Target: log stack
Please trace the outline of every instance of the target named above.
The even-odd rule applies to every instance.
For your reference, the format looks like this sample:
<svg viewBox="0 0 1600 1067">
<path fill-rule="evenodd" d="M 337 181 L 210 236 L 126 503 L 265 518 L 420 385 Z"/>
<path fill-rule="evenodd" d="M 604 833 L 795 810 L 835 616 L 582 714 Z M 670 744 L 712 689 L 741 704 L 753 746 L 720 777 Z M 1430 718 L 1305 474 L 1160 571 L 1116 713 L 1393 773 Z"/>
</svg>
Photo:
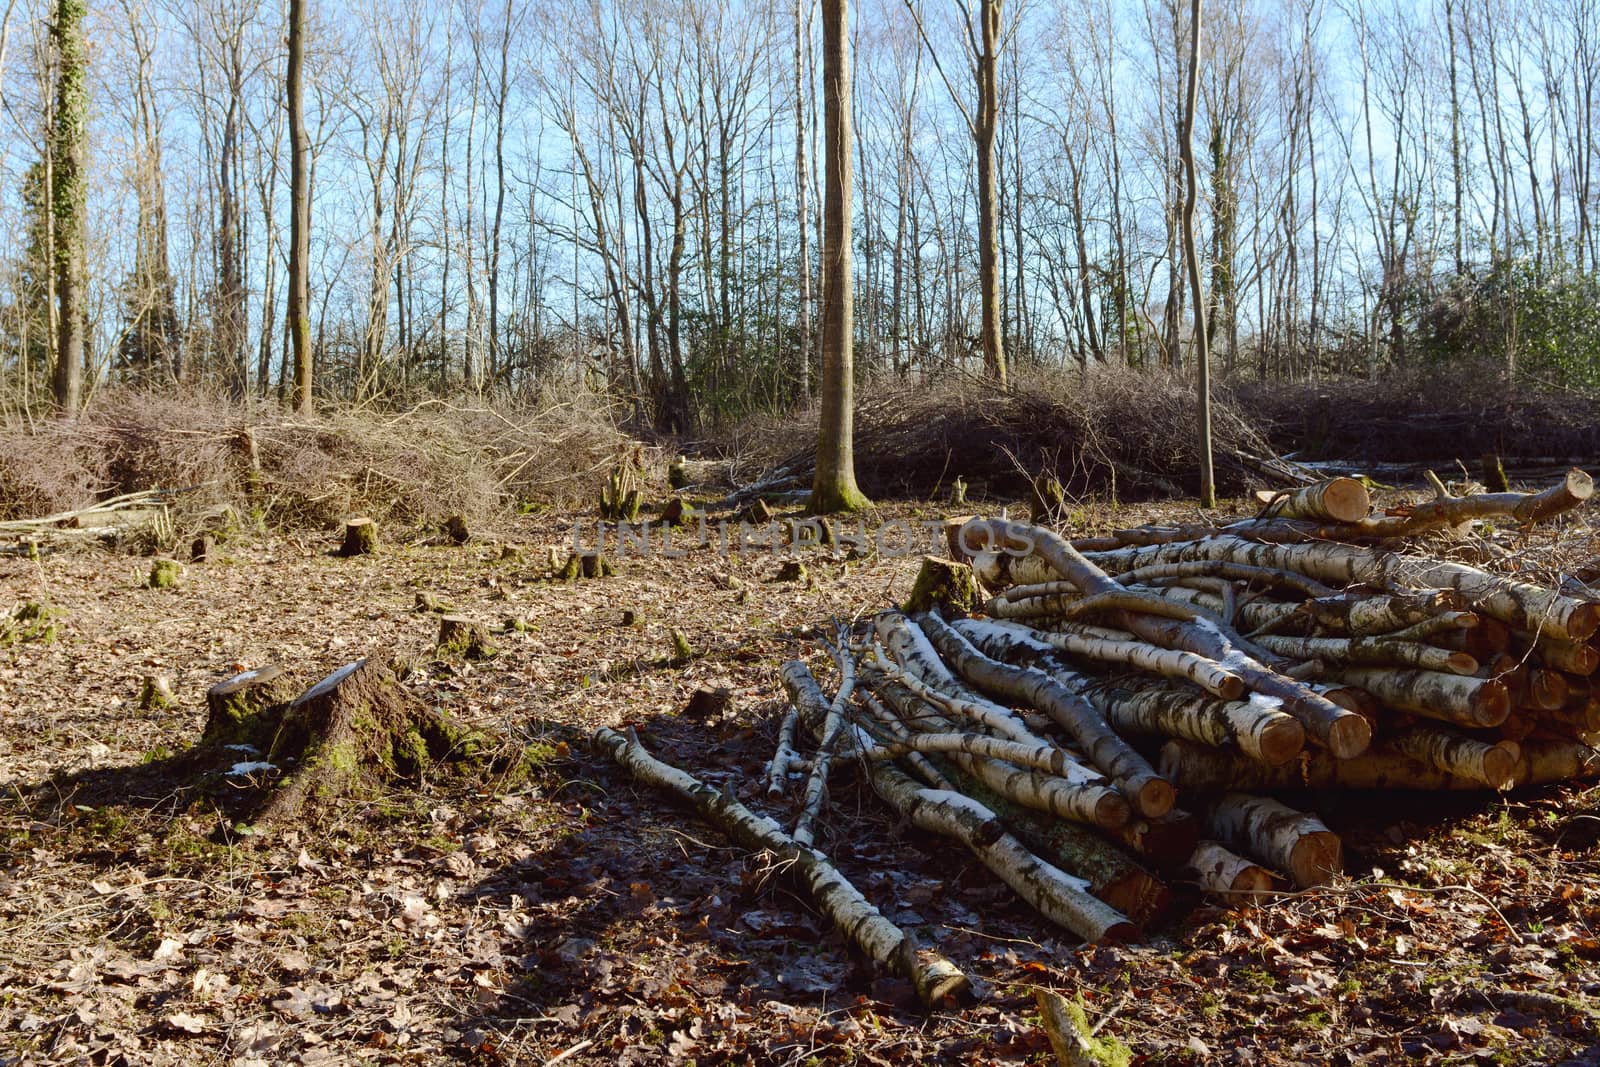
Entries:
<svg viewBox="0 0 1600 1067">
<path fill-rule="evenodd" d="M 1553 586 L 1455 561 L 1430 536 L 1458 543 L 1478 521 L 1528 525 L 1572 510 L 1593 496 L 1591 479 L 1575 470 L 1545 492 L 1449 495 L 1373 515 L 1363 486 L 1342 480 L 1269 498 L 1255 519 L 1212 527 L 1144 527 L 1077 543 L 1043 526 L 998 519 L 955 520 L 949 531 L 953 563 L 968 565 L 983 588 L 979 610 L 961 617 L 947 604 L 878 614 L 828 644 L 841 681 L 830 699 L 804 662 L 789 662 L 780 674 L 791 707 L 768 775 L 771 792 L 809 775 L 796 840 L 812 848 L 830 773 L 860 766 L 874 790 L 911 825 L 953 838 L 1041 912 L 1087 940 L 1133 936 L 1168 903 L 1167 878 L 1225 897 L 1325 884 L 1342 870 L 1343 842 L 1303 801 L 1307 789 L 1506 789 L 1600 775 L 1600 595 L 1572 580 Z M 947 579 L 952 561 L 933 562 Z"/>
</svg>

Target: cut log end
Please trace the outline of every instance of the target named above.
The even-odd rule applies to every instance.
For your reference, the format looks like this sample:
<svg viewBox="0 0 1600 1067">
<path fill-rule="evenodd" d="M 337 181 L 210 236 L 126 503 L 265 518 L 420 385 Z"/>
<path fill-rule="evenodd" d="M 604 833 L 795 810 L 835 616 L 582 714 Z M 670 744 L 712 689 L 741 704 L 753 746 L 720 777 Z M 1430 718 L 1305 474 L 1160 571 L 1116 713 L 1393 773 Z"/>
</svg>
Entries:
<svg viewBox="0 0 1600 1067">
<path fill-rule="evenodd" d="M 1202 890 L 1210 894 L 1226 897 L 1245 895 L 1252 896 L 1268 895 L 1275 890 L 1276 881 L 1270 871 L 1232 852 L 1215 842 L 1202 842 L 1196 849 L 1189 863 Z"/>
<path fill-rule="evenodd" d="M 1346 477 L 1334 478 L 1324 486 L 1321 502 L 1324 510 L 1329 517 L 1342 522 L 1356 522 L 1366 517 L 1371 506 L 1368 490 L 1359 480 Z"/>
<path fill-rule="evenodd" d="M 1491 680 L 1478 687 L 1472 701 L 1472 710 L 1475 720 L 1475 725 L 1487 728 L 1499 727 L 1509 716 L 1512 704 L 1509 688 L 1500 682 Z"/>
<path fill-rule="evenodd" d="M 1511 742 L 1502 742 L 1483 754 L 1482 767 L 1486 784 L 1498 791 L 1503 791 L 1513 786 L 1520 766 L 1521 747 Z"/>
<path fill-rule="evenodd" d="M 1108 790 L 1095 802 L 1094 813 L 1094 821 L 1096 825 L 1108 830 L 1116 831 L 1127 827 L 1133 819 L 1133 809 L 1128 799 L 1118 793 Z"/>
<path fill-rule="evenodd" d="M 1290 856 L 1289 873 L 1298 887 L 1306 888 L 1325 884 L 1343 870 L 1342 840 L 1330 830 L 1303 834 L 1294 845 Z"/>
<path fill-rule="evenodd" d="M 1362 715 L 1353 712 L 1339 717 L 1329 725 L 1325 743 L 1331 754 L 1340 759 L 1352 758 L 1365 752 L 1371 744 L 1372 734 L 1371 726 Z"/>
<path fill-rule="evenodd" d="M 1269 723 L 1255 734 L 1255 756 L 1263 762 L 1273 766 L 1281 765 L 1298 755 L 1304 750 L 1306 739 L 1305 729 L 1301 723 L 1291 717 L 1285 716 Z"/>
<path fill-rule="evenodd" d="M 1144 775 L 1125 783 L 1134 811 L 1144 818 L 1160 818 L 1172 810 L 1176 799 L 1176 790 L 1169 781 L 1154 775 Z"/>
</svg>

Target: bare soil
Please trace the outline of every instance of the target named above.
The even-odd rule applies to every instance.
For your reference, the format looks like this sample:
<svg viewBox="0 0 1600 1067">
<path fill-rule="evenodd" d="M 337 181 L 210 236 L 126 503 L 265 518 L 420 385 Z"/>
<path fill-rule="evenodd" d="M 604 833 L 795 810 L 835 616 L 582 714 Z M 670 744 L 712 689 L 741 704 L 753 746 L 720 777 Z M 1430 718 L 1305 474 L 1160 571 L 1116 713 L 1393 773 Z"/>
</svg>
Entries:
<svg viewBox="0 0 1600 1067">
<path fill-rule="evenodd" d="M 878 610 L 910 589 L 916 558 L 806 559 L 809 583 L 773 583 L 782 560 L 770 551 L 617 559 L 617 577 L 562 584 L 543 581 L 548 548 L 569 548 L 571 519 L 535 515 L 496 532 L 523 547 L 522 561 L 501 559 L 498 543 L 388 545 L 377 557 L 335 558 L 336 535 L 230 541 L 168 591 L 146 588 L 150 559 L 80 550 L 35 562 L 0 556 L 0 610 L 41 598 L 62 612 L 60 640 L 0 650 L 0 1064 L 551 1063 L 1042 1063 L 1052 1058 L 1030 996 L 1037 985 L 1063 990 L 1141 1063 L 1600 1063 L 1594 1004 L 1600 993 L 1600 791 L 1578 785 L 1496 797 L 1308 797 L 1345 840 L 1349 878 L 1260 906 L 1224 910 L 1181 887 L 1171 916 L 1140 946 L 1085 948 L 1023 907 L 974 860 L 887 817 L 875 798 L 843 782 L 820 843 L 891 919 L 917 930 L 978 979 L 973 1004 L 924 1015 L 905 985 L 864 965 L 762 857 L 745 854 L 589 752 L 582 739 L 597 724 L 631 723 L 653 752 L 785 819 L 793 800 L 770 805 L 756 783 L 778 728 L 776 666 L 800 654 L 827 671 L 816 640 L 831 620 Z M 307 683 L 361 656 L 400 661 L 412 692 L 470 725 L 498 730 L 511 758 L 308 810 L 303 825 L 256 834 L 240 821 L 249 775 L 193 777 L 181 756 L 202 732 L 205 689 L 244 667 L 280 662 Z M 420 590 L 498 629 L 499 657 L 472 663 L 434 658 L 438 616 L 412 610 Z M 1526 550 L 1527 566 L 1599 551 L 1593 527 L 1570 525 Z M 176 706 L 141 711 L 137 697 L 146 674 L 171 676 Z M 731 689 L 731 709 L 704 720 L 683 713 L 701 687 Z M 1079 513 L 1075 532 L 1154 518 L 1127 508 Z M 672 627 L 687 638 L 693 658 L 674 663 Z"/>
</svg>

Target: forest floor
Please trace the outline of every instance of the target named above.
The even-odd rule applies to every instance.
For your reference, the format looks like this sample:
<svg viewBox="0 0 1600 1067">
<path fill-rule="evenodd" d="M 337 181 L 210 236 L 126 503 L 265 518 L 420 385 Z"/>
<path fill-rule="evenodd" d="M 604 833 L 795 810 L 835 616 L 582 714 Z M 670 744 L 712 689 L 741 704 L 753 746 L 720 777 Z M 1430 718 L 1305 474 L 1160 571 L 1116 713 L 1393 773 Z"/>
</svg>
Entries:
<svg viewBox="0 0 1600 1067">
<path fill-rule="evenodd" d="M 1576 785 L 1494 797 L 1325 798 L 1315 806 L 1345 838 L 1348 878 L 1257 906 L 1222 909 L 1181 887 L 1169 918 L 1140 945 L 1086 948 L 1026 909 L 975 860 L 892 820 L 871 794 L 842 782 L 820 843 L 868 897 L 976 977 L 972 1004 L 929 1014 L 917 1010 L 905 982 L 873 972 L 773 869 L 588 751 L 582 739 L 594 725 L 631 723 L 652 752 L 785 819 L 794 799 L 769 806 L 757 783 L 780 721 L 776 666 L 804 655 L 828 678 L 818 640 L 830 620 L 877 611 L 909 590 L 916 556 L 807 557 L 808 582 L 776 582 L 777 553 L 699 548 L 679 558 L 620 558 L 617 577 L 561 584 L 542 581 L 548 549 L 568 550 L 572 519 L 537 514 L 507 523 L 495 538 L 525 546 L 524 562 L 501 561 L 495 542 L 388 544 L 378 557 L 336 559 L 332 535 L 231 540 L 169 591 L 146 588 L 150 559 L 90 549 L 0 562 L 0 609 L 42 599 L 61 612 L 60 639 L 0 650 L 0 1064 L 553 1063 L 1043 1063 L 1052 1059 L 1031 995 L 1038 985 L 1061 990 L 1144 1064 L 1600 1063 L 1600 790 Z M 202 731 L 206 688 L 242 668 L 280 662 L 304 682 L 367 655 L 409 663 L 408 686 L 431 704 L 530 747 L 531 777 L 448 776 L 309 811 L 302 826 L 254 834 L 229 813 L 233 779 L 196 794 L 165 772 Z M 421 590 L 491 624 L 518 618 L 527 628 L 498 635 L 499 657 L 473 664 L 434 659 L 437 617 L 412 610 Z M 1180 514 L 1174 505 L 1074 515 L 1074 533 Z M 141 678 L 170 675 L 178 701 L 171 709 L 139 709 Z M 731 707 L 698 719 L 683 712 L 702 687 L 731 689 Z M 1567 526 L 1562 534 L 1595 555 L 1595 529 Z M 670 627 L 685 635 L 694 657 L 674 666 Z M 888 515 L 935 518 L 935 510 L 902 505 Z"/>
</svg>

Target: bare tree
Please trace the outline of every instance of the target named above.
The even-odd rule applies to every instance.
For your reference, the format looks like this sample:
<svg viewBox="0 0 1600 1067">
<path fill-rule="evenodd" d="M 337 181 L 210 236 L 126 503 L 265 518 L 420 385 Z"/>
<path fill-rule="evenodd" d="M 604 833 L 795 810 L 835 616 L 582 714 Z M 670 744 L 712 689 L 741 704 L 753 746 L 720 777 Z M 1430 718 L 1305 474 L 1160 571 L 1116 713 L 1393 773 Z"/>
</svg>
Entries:
<svg viewBox="0 0 1600 1067">
<path fill-rule="evenodd" d="M 86 327 L 85 307 L 86 167 L 89 71 L 82 27 L 87 8 L 84 0 L 57 0 L 53 29 L 57 59 L 57 80 L 52 142 L 51 220 L 54 237 L 54 263 L 59 313 L 59 339 L 52 382 L 55 404 L 61 413 L 71 418 L 81 405 Z"/>
<path fill-rule="evenodd" d="M 313 404 L 313 354 L 311 344 L 309 308 L 310 160 L 310 142 L 304 111 L 305 0 L 288 0 L 288 57 L 285 92 L 291 139 L 291 238 L 290 243 L 287 320 L 293 353 L 293 403 L 301 414 L 310 414 Z"/>
<path fill-rule="evenodd" d="M 856 483 L 853 459 L 853 283 L 851 259 L 852 173 L 851 80 L 847 0 L 821 0 L 823 48 L 825 172 L 822 315 L 822 392 L 815 475 L 809 505 L 811 512 L 822 514 L 857 510 L 869 504 Z"/>
<path fill-rule="evenodd" d="M 1195 237 L 1195 206 L 1198 194 L 1198 182 L 1193 143 L 1199 76 L 1202 15 L 1202 0 L 1191 0 L 1189 65 L 1186 94 L 1179 144 L 1186 181 L 1183 217 L 1183 236 L 1184 252 L 1193 298 L 1193 329 L 1198 388 L 1200 463 L 1200 506 L 1206 508 L 1216 507 L 1212 457 L 1212 435 L 1210 393 L 1209 346 L 1202 276 Z"/>
</svg>

